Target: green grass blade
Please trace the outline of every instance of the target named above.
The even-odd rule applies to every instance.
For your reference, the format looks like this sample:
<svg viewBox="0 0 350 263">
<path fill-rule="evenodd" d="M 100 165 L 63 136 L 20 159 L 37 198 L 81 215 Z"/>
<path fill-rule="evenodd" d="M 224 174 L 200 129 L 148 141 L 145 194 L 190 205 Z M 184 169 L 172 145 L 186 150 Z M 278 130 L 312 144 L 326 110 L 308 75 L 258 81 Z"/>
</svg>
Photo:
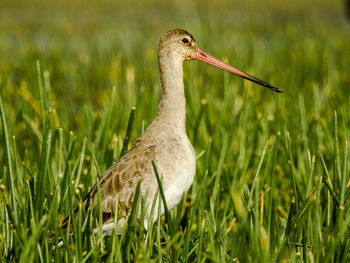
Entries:
<svg viewBox="0 0 350 263">
<path fill-rule="evenodd" d="M 127 131 L 125 136 L 122 149 L 120 153 L 119 158 L 120 158 L 127 152 L 128 148 L 128 146 L 130 138 L 133 125 L 136 108 L 134 107 L 132 107 L 130 112 L 129 119 L 127 127 Z"/>
<path fill-rule="evenodd" d="M 152 164 L 155 174 L 157 180 L 158 186 L 160 193 L 160 195 L 164 208 L 165 215 L 167 219 L 169 227 L 170 233 L 172 235 L 174 233 L 172 227 L 173 226 L 172 221 L 171 215 L 168 208 L 167 203 L 164 192 L 162 182 L 157 169 L 155 162 L 155 160 L 152 160 Z"/>
<path fill-rule="evenodd" d="M 9 139 L 8 134 L 4 109 L 1 96 L 0 94 L 0 114 L 2 123 L 3 137 L 5 152 L 6 159 L 8 170 L 8 179 L 10 186 L 11 206 L 12 206 L 13 216 L 14 223 L 17 224 L 18 220 L 18 216 L 16 200 L 16 195 L 14 183 L 14 175 L 12 171 L 12 159 L 10 149 L 11 148 Z"/>
<path fill-rule="evenodd" d="M 41 73 L 40 62 L 38 61 L 36 61 L 37 77 L 38 81 L 38 85 L 40 100 L 41 111 L 41 115 L 42 123 L 43 127 L 46 127 L 46 104 L 45 95 L 43 90 L 42 81 L 42 77 Z"/>
</svg>

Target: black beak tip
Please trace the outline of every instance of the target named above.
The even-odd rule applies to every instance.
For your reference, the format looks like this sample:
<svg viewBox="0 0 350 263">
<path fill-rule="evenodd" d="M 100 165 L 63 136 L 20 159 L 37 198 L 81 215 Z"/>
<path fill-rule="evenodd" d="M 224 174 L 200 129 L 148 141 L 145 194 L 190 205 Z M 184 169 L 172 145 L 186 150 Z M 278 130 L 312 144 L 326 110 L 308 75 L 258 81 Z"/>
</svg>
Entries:
<svg viewBox="0 0 350 263">
<path fill-rule="evenodd" d="M 273 87 L 273 89 L 274 91 L 279 93 L 283 93 L 283 90 L 275 87 Z"/>
<path fill-rule="evenodd" d="M 283 90 L 276 87 L 268 83 L 254 77 L 250 76 L 252 78 L 245 78 L 247 79 L 254 82 L 258 84 L 266 87 L 276 92 L 281 93 L 283 92 Z"/>
<path fill-rule="evenodd" d="M 267 87 L 274 91 L 279 93 L 283 93 L 283 90 L 276 87 L 270 84 L 265 83 L 267 84 L 266 87 Z"/>
</svg>

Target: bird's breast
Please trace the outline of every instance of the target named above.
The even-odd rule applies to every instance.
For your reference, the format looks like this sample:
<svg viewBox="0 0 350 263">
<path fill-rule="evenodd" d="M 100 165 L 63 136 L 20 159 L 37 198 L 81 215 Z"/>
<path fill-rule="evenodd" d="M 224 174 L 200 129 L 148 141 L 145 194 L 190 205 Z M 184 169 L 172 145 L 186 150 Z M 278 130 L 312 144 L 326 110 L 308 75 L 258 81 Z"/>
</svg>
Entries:
<svg viewBox="0 0 350 263">
<path fill-rule="evenodd" d="M 194 150 L 186 134 L 184 135 L 173 135 L 166 138 L 164 142 L 160 142 L 159 149 L 156 153 L 156 161 L 157 167 L 163 179 L 163 186 L 165 195 L 169 209 L 174 208 L 180 201 L 184 193 L 186 193 L 192 184 L 195 175 L 196 167 L 196 159 Z"/>
</svg>

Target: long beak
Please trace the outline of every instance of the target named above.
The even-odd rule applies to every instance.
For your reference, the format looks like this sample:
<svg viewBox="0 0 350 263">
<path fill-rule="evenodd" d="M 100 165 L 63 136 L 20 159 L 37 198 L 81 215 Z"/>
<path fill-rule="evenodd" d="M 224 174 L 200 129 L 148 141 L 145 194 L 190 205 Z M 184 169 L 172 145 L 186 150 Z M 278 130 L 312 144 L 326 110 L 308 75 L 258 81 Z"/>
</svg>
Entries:
<svg viewBox="0 0 350 263">
<path fill-rule="evenodd" d="M 222 69 L 226 71 L 246 79 L 266 87 L 271 89 L 276 92 L 280 92 L 279 93 L 283 92 L 282 90 L 271 85 L 246 73 L 243 72 L 223 62 L 208 54 L 198 47 L 196 56 L 197 57 L 193 58 L 207 63 Z"/>
</svg>

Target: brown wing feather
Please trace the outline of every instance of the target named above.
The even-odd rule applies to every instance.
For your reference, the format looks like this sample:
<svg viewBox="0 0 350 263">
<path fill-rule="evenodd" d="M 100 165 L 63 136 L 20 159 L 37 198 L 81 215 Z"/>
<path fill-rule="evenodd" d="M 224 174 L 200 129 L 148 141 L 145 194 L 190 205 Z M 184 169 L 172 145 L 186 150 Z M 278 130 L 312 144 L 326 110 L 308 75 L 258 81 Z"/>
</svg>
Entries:
<svg viewBox="0 0 350 263">
<path fill-rule="evenodd" d="M 136 145 L 128 152 L 116 163 L 109 169 L 104 174 L 100 181 L 100 189 L 102 196 L 102 207 L 103 213 L 110 213 L 114 214 L 116 212 L 115 203 L 116 196 L 118 196 L 118 212 L 120 216 L 124 216 L 126 212 L 126 209 L 130 209 L 132 205 L 134 194 L 134 192 L 138 182 L 145 176 L 152 174 L 152 168 L 151 161 L 155 156 L 154 151 L 155 147 L 151 146 L 145 147 Z M 97 204 L 98 200 L 97 184 L 92 190 L 90 195 L 91 201 Z"/>
<path fill-rule="evenodd" d="M 102 211 L 103 215 L 103 221 L 106 222 L 112 219 L 116 211 L 115 202 L 116 197 L 118 196 L 118 217 L 126 216 L 126 211 L 132 207 L 134 192 L 138 182 L 148 175 L 153 175 L 153 169 L 150 161 L 155 158 L 155 146 L 151 145 L 145 146 L 138 140 L 128 152 L 103 174 L 99 182 L 95 184 L 88 195 L 84 199 L 84 205 L 87 209 L 90 204 L 97 205 L 98 201 L 98 183 L 100 187 Z M 63 222 L 62 227 L 66 229 L 69 218 L 68 216 Z M 77 208 L 74 212 L 78 212 Z"/>
</svg>

